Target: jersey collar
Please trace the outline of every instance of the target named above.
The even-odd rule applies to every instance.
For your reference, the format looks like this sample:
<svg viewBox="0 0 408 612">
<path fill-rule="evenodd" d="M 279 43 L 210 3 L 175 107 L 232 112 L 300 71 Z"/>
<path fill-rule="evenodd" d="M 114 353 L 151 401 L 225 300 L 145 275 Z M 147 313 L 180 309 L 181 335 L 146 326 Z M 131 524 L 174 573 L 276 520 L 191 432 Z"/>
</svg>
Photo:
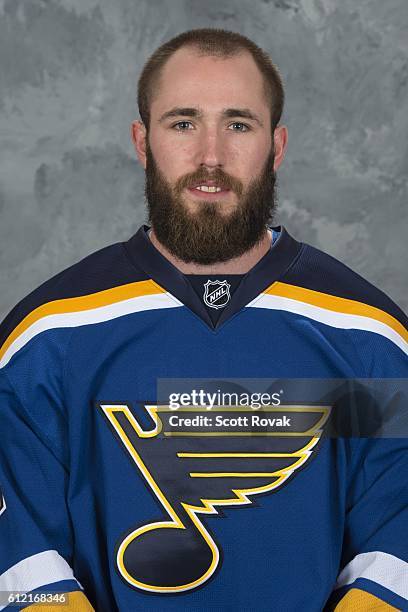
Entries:
<svg viewBox="0 0 408 612">
<path fill-rule="evenodd" d="M 143 224 L 131 239 L 124 243 L 125 247 L 134 266 L 143 270 L 145 274 L 174 296 L 207 324 L 210 329 L 214 331 L 219 329 L 222 325 L 285 273 L 299 256 L 302 244 L 294 239 L 283 226 L 271 228 L 281 232 L 271 248 L 253 268 L 244 276 L 215 325 L 212 322 L 205 306 L 185 276 L 166 258 L 155 247 L 148 236 L 149 226 Z"/>
</svg>

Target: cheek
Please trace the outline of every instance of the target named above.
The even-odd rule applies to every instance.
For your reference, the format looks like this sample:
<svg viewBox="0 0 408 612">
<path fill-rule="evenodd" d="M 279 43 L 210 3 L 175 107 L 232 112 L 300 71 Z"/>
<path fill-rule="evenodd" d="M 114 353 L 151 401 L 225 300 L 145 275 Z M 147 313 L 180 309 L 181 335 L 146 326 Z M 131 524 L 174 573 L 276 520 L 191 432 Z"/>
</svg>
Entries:
<svg viewBox="0 0 408 612">
<path fill-rule="evenodd" d="M 181 141 L 183 139 L 161 137 L 159 142 L 151 142 L 151 147 L 153 155 L 159 168 L 169 176 L 176 177 L 180 175 L 180 169 L 186 171 L 186 166 L 191 166 L 194 155 L 194 148 L 192 142 Z"/>
<path fill-rule="evenodd" d="M 270 149 L 264 141 L 259 142 L 259 141 L 246 142 L 245 146 L 241 143 L 230 141 L 225 148 L 225 161 L 226 167 L 230 166 L 235 168 L 241 173 L 242 177 L 245 177 L 249 180 L 253 176 L 258 174 L 265 163 Z"/>
<path fill-rule="evenodd" d="M 225 165 L 225 171 L 235 176 L 242 182 L 244 186 L 248 186 L 251 181 L 258 177 L 262 171 L 265 160 L 263 156 L 256 156 L 255 158 L 251 158 L 247 155 L 243 156 L 236 156 L 230 163 Z"/>
<path fill-rule="evenodd" d="M 267 164 L 269 150 L 258 150 L 254 152 L 252 158 L 248 157 L 245 169 L 245 171 L 250 180 L 259 175 L 263 172 L 266 162 Z M 273 169 L 271 165 L 271 171 Z"/>
</svg>

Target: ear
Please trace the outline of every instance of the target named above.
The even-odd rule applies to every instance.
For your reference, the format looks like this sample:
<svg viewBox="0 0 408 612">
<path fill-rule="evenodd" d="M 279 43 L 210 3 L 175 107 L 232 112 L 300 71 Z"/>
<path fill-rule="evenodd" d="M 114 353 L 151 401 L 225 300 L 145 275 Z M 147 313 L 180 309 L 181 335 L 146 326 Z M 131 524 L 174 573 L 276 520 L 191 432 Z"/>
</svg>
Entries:
<svg viewBox="0 0 408 612">
<path fill-rule="evenodd" d="M 276 171 L 281 164 L 284 158 L 287 146 L 288 138 L 288 131 L 286 126 L 282 125 L 275 128 L 274 133 L 274 149 L 275 153 L 274 162 L 274 170 Z"/>
<path fill-rule="evenodd" d="M 142 121 L 136 120 L 131 123 L 131 135 L 137 156 L 142 166 L 146 169 L 146 130 L 145 126 Z"/>
</svg>

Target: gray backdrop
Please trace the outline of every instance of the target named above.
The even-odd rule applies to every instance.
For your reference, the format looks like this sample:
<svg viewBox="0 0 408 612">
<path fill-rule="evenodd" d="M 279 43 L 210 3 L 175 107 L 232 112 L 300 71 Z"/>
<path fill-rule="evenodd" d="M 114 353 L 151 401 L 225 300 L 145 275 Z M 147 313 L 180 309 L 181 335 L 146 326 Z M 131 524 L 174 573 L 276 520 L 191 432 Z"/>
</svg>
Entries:
<svg viewBox="0 0 408 612">
<path fill-rule="evenodd" d="M 48 277 L 100 247 L 128 238 L 145 219 L 144 172 L 135 157 L 130 139 L 130 120 L 137 118 L 136 81 L 143 64 L 156 47 L 181 31 L 196 27 L 214 26 L 239 31 L 268 51 L 283 73 L 287 97 L 284 121 L 290 130 L 287 158 L 278 173 L 280 209 L 278 218 L 296 238 L 307 241 L 339 258 L 388 293 L 403 309 L 408 307 L 405 237 L 407 233 L 408 109 L 408 0 L 109 0 L 0 0 L 0 316 L 4 314 L 21 298 Z"/>
</svg>

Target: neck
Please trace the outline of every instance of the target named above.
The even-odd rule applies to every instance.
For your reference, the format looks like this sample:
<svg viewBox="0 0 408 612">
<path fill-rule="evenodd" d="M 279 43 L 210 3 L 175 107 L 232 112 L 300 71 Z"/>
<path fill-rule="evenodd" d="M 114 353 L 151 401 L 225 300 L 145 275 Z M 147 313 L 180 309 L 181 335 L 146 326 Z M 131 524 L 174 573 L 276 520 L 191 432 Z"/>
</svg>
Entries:
<svg viewBox="0 0 408 612">
<path fill-rule="evenodd" d="M 160 253 L 184 274 L 245 274 L 258 263 L 263 256 L 269 251 L 272 241 L 272 235 L 271 230 L 267 229 L 261 239 L 257 244 L 242 255 L 224 262 L 218 262 L 208 265 L 193 263 L 187 263 L 171 254 L 161 242 L 157 238 L 153 229 L 149 233 L 150 240 Z"/>
</svg>

